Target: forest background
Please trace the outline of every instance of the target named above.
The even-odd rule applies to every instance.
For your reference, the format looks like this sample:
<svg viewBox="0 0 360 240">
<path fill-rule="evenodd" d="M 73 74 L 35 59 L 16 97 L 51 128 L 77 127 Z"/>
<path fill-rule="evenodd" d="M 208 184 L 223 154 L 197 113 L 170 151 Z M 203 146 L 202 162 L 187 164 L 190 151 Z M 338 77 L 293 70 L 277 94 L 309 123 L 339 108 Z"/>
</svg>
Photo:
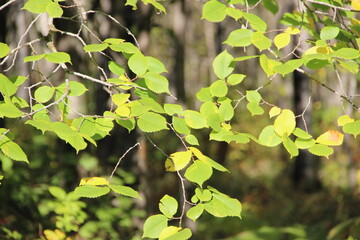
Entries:
<svg viewBox="0 0 360 240">
<path fill-rule="evenodd" d="M 171 221 L 179 221 L 182 228 L 191 229 L 191 239 L 232 239 L 261 240 L 284 239 L 334 240 L 360 238 L 360 154 L 356 135 L 360 133 L 358 99 L 358 78 L 360 23 L 357 17 L 360 1 L 325 0 L 317 1 L 248 0 L 210 1 L 181 0 L 167 1 L 117 1 L 111 0 L 35 1 L 12 0 L 1 1 L 0 12 L 0 82 L 1 99 L 0 110 L 1 144 L 0 239 L 125 239 L 158 238 L 160 233 L 154 233 L 155 226 L 144 227 L 145 220 L 161 213 Z M 206 205 L 209 200 L 201 200 L 202 184 L 206 180 L 205 186 L 211 186 L 230 196 L 241 207 L 230 209 L 228 216 L 242 216 L 224 218 L 207 207 L 201 217 L 184 213 L 193 205 L 187 204 L 197 188 L 196 197 Z M 177 153 L 191 153 L 192 157 L 204 156 L 189 146 L 196 146 L 201 152 L 226 168 L 230 172 L 214 171 L 200 179 L 185 174 L 185 169 L 177 169 Z M 201 116 L 182 113 L 178 106 L 196 111 L 213 100 L 225 116 L 217 122 L 200 110 Z M 89 137 L 74 125 L 79 117 L 93 121 L 99 131 Z M 96 194 L 73 192 L 79 185 L 108 186 L 114 191 Z M 132 103 L 134 93 L 149 108 L 136 115 Z M 49 126 L 46 122 L 36 123 L 44 115 L 65 125 Z M 229 128 L 236 129 L 230 136 L 213 134 Z M 70 139 L 69 131 L 83 134 L 80 141 Z M 124 42 L 132 44 L 126 50 L 115 47 L 107 48 Z M 173 197 L 185 208 L 172 210 Z M 173 123 L 176 117 L 186 120 L 186 126 Z M 161 127 L 162 118 L 155 114 L 164 114 L 169 124 Z M 181 214 L 180 218 L 166 215 L 166 210 Z M 112 187 L 107 181 L 136 190 Z M 221 90 L 226 79 L 226 100 Z M 210 188 L 212 197 L 222 196 Z M 221 166 L 212 164 L 213 169 L 224 170 Z M 149 97 L 143 89 L 155 92 Z M 300 58 L 302 62 L 285 63 Z M 291 126 L 293 121 L 302 132 Z M 114 94 L 114 87 L 123 86 Z M 69 55 L 50 55 L 57 52 Z M 155 57 L 145 61 L 144 56 Z M 156 99 L 157 105 L 148 98 Z"/>
</svg>

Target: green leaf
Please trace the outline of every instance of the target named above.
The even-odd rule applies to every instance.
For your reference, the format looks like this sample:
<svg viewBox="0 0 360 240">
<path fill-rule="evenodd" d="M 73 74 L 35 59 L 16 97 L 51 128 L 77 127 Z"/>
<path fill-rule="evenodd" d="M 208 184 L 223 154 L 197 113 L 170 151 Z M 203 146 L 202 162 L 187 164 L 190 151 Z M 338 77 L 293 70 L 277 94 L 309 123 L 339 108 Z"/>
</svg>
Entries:
<svg viewBox="0 0 360 240">
<path fill-rule="evenodd" d="M 24 113 L 18 109 L 15 105 L 8 103 L 2 103 L 4 104 L 0 104 L 0 118 L 6 117 L 11 118 L 16 118 L 20 117 L 25 114 Z"/>
<path fill-rule="evenodd" d="M 115 62 L 111 61 L 108 62 L 108 67 L 110 71 L 116 75 L 121 76 L 125 73 L 125 71 L 122 66 Z"/>
<path fill-rule="evenodd" d="M 127 53 L 127 54 L 131 54 L 140 53 L 140 50 L 133 44 L 129 42 L 126 42 L 122 43 L 111 45 L 109 45 L 110 49 L 114 50 L 112 51 Z"/>
<path fill-rule="evenodd" d="M 225 194 L 213 192 L 212 196 L 213 194 L 213 198 L 210 202 L 204 203 L 205 210 L 211 214 L 216 217 L 220 217 L 235 216 L 241 218 L 241 214 L 242 208 L 241 204 L 237 199 L 231 198 Z"/>
<path fill-rule="evenodd" d="M 3 57 L 7 56 L 10 51 L 10 49 L 8 45 L 4 43 L 0 42 L 0 58 L 5 58 Z"/>
<path fill-rule="evenodd" d="M 210 190 L 206 189 L 204 189 L 197 187 L 195 190 L 196 197 L 202 202 L 207 202 L 211 200 L 212 198 L 212 192 Z"/>
<path fill-rule="evenodd" d="M 296 137 L 304 139 L 310 139 L 313 137 L 310 134 L 299 128 L 295 128 L 294 132 L 293 133 Z"/>
<path fill-rule="evenodd" d="M 264 112 L 263 108 L 258 104 L 260 103 L 254 102 L 249 102 L 247 105 L 247 109 L 251 112 L 252 116 L 258 115 L 262 115 Z"/>
<path fill-rule="evenodd" d="M 139 100 L 138 101 L 144 106 L 149 107 L 150 110 L 157 113 L 165 113 L 164 109 L 163 109 L 159 103 L 157 103 L 154 99 L 147 97 L 145 97 Z"/>
<path fill-rule="evenodd" d="M 159 114 L 150 112 L 147 112 L 140 116 L 139 117 L 137 123 L 139 128 L 143 131 L 146 132 L 156 132 L 161 130 L 168 129 L 167 125 L 166 120 L 164 117 Z"/>
<path fill-rule="evenodd" d="M 92 44 L 86 45 L 83 47 L 84 51 L 89 52 L 100 52 L 106 49 L 107 47 L 108 49 L 109 44 L 105 43 L 100 43 L 102 44 Z M 112 62 L 111 60 L 109 63 L 109 65 L 111 61 Z"/>
<path fill-rule="evenodd" d="M 231 17 L 236 21 L 237 21 L 241 18 L 243 17 L 243 12 L 241 10 L 231 7 L 227 7 L 226 11 L 227 15 Z"/>
<path fill-rule="evenodd" d="M 279 137 L 288 136 L 295 130 L 296 123 L 294 114 L 291 110 L 287 109 L 283 109 L 280 115 L 278 115 L 274 122 L 274 129 L 276 133 Z"/>
<path fill-rule="evenodd" d="M 38 55 L 26 56 L 23 61 L 24 61 L 24 63 L 28 62 L 32 62 L 40 60 L 46 56 L 46 54 L 40 54 Z"/>
<path fill-rule="evenodd" d="M 147 70 L 148 70 L 149 64 L 146 57 L 140 52 L 137 52 L 131 56 L 128 61 L 128 65 L 131 71 L 135 73 L 137 76 L 141 76 L 144 75 Z"/>
<path fill-rule="evenodd" d="M 325 145 L 320 144 L 316 144 L 307 150 L 311 153 L 317 156 L 323 156 L 327 158 L 329 157 L 329 155 L 333 154 L 334 149 L 330 147 Z"/>
<path fill-rule="evenodd" d="M 69 54 L 64 52 L 54 52 L 47 54 L 45 57 L 45 59 L 53 63 L 59 64 L 60 63 L 66 63 L 66 62 L 71 64 L 71 59 Z"/>
<path fill-rule="evenodd" d="M 234 66 L 231 64 L 233 59 L 233 56 L 228 53 L 227 50 L 225 50 L 221 53 L 214 59 L 213 64 L 213 68 L 215 73 L 217 77 L 221 79 L 225 79 L 234 69 Z"/>
<path fill-rule="evenodd" d="M 30 12 L 37 14 L 46 12 L 47 5 L 52 3 L 52 1 L 50 0 L 28 0 L 25 4 L 23 8 L 22 9 L 28 10 Z"/>
<path fill-rule="evenodd" d="M 273 69 L 274 69 L 275 66 L 281 65 L 281 63 L 276 61 L 272 59 L 270 59 L 264 54 L 262 54 L 259 59 L 260 60 L 260 64 L 262 68 L 268 77 L 274 74 L 275 73 Z"/>
<path fill-rule="evenodd" d="M 135 198 L 141 199 L 139 193 L 130 187 L 126 186 L 116 185 L 111 184 L 107 186 L 111 187 L 110 188 L 110 189 L 119 194 L 130 197 Z"/>
<path fill-rule="evenodd" d="M 147 0 L 147 2 L 149 2 L 151 4 L 157 9 L 163 12 L 164 13 L 166 13 L 166 10 L 164 6 L 160 3 L 155 0 Z"/>
<path fill-rule="evenodd" d="M 259 32 L 255 32 L 251 37 L 251 43 L 260 50 L 260 51 L 265 50 L 271 47 L 272 43 L 270 39 L 266 37 L 263 33 Z"/>
<path fill-rule="evenodd" d="M 274 106 L 274 108 L 273 106 L 269 112 L 269 117 L 271 118 L 280 114 L 281 113 L 281 109 L 278 107 Z"/>
<path fill-rule="evenodd" d="M 227 79 L 227 83 L 234 86 L 235 85 L 240 84 L 246 76 L 247 75 L 241 74 L 233 74 L 229 75 Z"/>
<path fill-rule="evenodd" d="M 328 40 L 333 39 L 337 37 L 340 31 L 341 30 L 337 27 L 333 26 L 325 26 L 325 27 L 321 29 L 320 35 L 320 39 L 324 40 Z"/>
<path fill-rule="evenodd" d="M 202 88 L 196 93 L 196 97 L 202 102 L 212 101 L 212 95 L 211 97 L 210 87 L 206 87 L 208 88 Z"/>
<path fill-rule="evenodd" d="M 178 203 L 176 199 L 168 195 L 165 195 L 160 201 L 159 205 L 159 209 L 161 213 L 165 215 L 167 218 L 171 218 L 176 214 L 178 207 Z"/>
<path fill-rule="evenodd" d="M 174 116 L 172 119 L 173 129 L 174 127 L 175 131 L 181 134 L 190 134 L 190 130 L 186 123 L 186 121 L 184 119 L 180 118 Z"/>
<path fill-rule="evenodd" d="M 144 224 L 143 231 L 143 238 L 147 237 L 148 238 L 157 238 L 159 237 L 161 232 L 168 226 L 168 218 L 163 215 L 159 214 L 157 215 L 153 215 L 147 218 Z"/>
<path fill-rule="evenodd" d="M 186 212 L 186 216 L 195 222 L 202 214 L 205 208 L 203 204 L 200 203 L 195 206 L 191 208 Z"/>
<path fill-rule="evenodd" d="M 226 16 L 226 9 L 227 9 L 226 5 L 216 0 L 210 0 L 204 4 L 202 12 L 202 19 L 205 19 L 212 22 L 220 22 L 224 20 Z"/>
<path fill-rule="evenodd" d="M 359 120 L 352 122 L 348 123 L 343 126 L 343 130 L 345 133 L 354 135 L 354 137 L 355 137 L 360 134 L 360 120 Z"/>
<path fill-rule="evenodd" d="M 76 81 L 70 81 L 68 82 L 69 86 L 69 89 L 68 96 L 80 96 L 84 94 L 84 93 L 89 90 L 81 83 Z M 62 83 L 61 85 L 57 87 L 57 89 L 62 95 L 65 93 L 66 87 L 67 89 L 66 83 Z"/>
<path fill-rule="evenodd" d="M 156 93 L 170 93 L 169 88 L 169 83 L 167 79 L 165 77 L 158 74 L 151 72 L 149 72 L 144 75 L 145 82 L 147 86 L 148 86 L 150 90 Z"/>
<path fill-rule="evenodd" d="M 66 192 L 61 188 L 56 186 L 50 186 L 48 189 L 48 190 L 52 196 L 53 195 L 56 198 L 60 200 L 64 200 L 66 196 Z"/>
<path fill-rule="evenodd" d="M 265 32 L 267 28 L 267 25 L 265 21 L 264 21 L 258 16 L 254 14 L 246 12 L 246 14 L 244 11 L 243 16 L 250 24 L 253 29 L 260 32 Z"/>
<path fill-rule="evenodd" d="M 52 97 L 55 91 L 55 89 L 54 87 L 46 86 L 42 86 L 35 90 L 34 96 L 37 101 L 41 103 L 44 103 L 50 100 Z"/>
<path fill-rule="evenodd" d="M 132 6 L 132 10 L 136 10 L 137 8 L 137 6 L 136 5 L 138 0 L 126 0 L 126 2 L 125 6 L 130 5 L 128 6 Z"/>
<path fill-rule="evenodd" d="M 297 148 L 302 149 L 307 149 L 313 147 L 315 144 L 315 140 L 313 139 L 307 139 L 297 138 L 295 142 L 295 143 L 297 147 Z"/>
<path fill-rule="evenodd" d="M 228 92 L 228 88 L 225 82 L 226 81 L 220 80 L 216 80 L 210 87 L 210 91 L 213 97 L 222 97 L 226 96 L 227 92 Z"/>
<path fill-rule="evenodd" d="M 352 48 L 342 48 L 334 52 L 334 56 L 345 59 L 356 59 L 360 57 L 360 51 Z"/>
<path fill-rule="evenodd" d="M 15 86 L 19 87 L 20 86 L 25 82 L 28 78 L 24 76 L 13 76 L 9 78 L 10 81 L 15 84 Z M 1 76 L 1 73 L 0 75 Z M 1 81 L 1 78 L 0 79 Z"/>
<path fill-rule="evenodd" d="M 149 69 L 148 67 L 149 72 L 154 72 L 152 73 L 160 74 L 166 72 L 168 72 L 165 67 L 163 63 L 159 60 L 153 57 L 147 56 L 146 58 L 149 64 Z"/>
<path fill-rule="evenodd" d="M 51 2 L 53 3 L 49 3 L 46 7 L 46 11 L 49 15 L 50 17 L 55 18 L 60 18 L 63 14 L 63 10 L 57 2 Z"/>
<path fill-rule="evenodd" d="M 4 75 L 0 73 L 0 92 L 4 95 L 8 97 L 12 96 L 13 95 L 17 92 L 17 86 L 12 82 Z"/>
<path fill-rule="evenodd" d="M 27 156 L 18 144 L 12 141 L 8 141 L 6 142 L 1 144 L 0 147 L 3 153 L 8 157 L 16 161 L 22 161 L 28 163 L 29 163 Z"/>
<path fill-rule="evenodd" d="M 239 29 L 232 31 L 229 35 L 227 39 L 224 43 L 234 47 L 242 47 L 249 46 L 251 43 L 251 38 L 254 32 L 248 29 Z"/>
<path fill-rule="evenodd" d="M 76 187 L 74 191 L 76 195 L 80 197 L 91 198 L 96 198 L 105 195 L 110 192 L 110 188 L 108 186 L 104 187 L 102 187 L 91 185 L 84 185 Z"/>
<path fill-rule="evenodd" d="M 159 237 L 159 240 L 185 240 L 189 239 L 192 235 L 192 233 L 190 229 L 188 228 L 182 229 L 181 227 L 169 226 L 162 231 Z"/>
<path fill-rule="evenodd" d="M 20 97 L 13 96 L 11 99 L 12 103 L 17 107 L 20 108 L 24 108 L 29 107 L 29 105 L 26 100 Z"/>
<path fill-rule="evenodd" d="M 276 36 L 275 35 L 274 42 L 275 46 L 279 49 L 283 48 L 289 44 L 291 39 L 290 36 L 290 34 L 286 32 L 282 33 L 281 33 Z"/>
<path fill-rule="evenodd" d="M 164 109 L 167 114 L 170 115 L 177 115 L 181 116 L 183 113 L 183 107 L 181 105 L 177 104 L 173 104 L 165 103 L 164 105 Z"/>
<path fill-rule="evenodd" d="M 275 15 L 278 11 L 279 9 L 278 2 L 275 0 L 263 0 L 262 2 L 265 8 L 271 12 L 271 13 Z"/>
<path fill-rule="evenodd" d="M 190 134 L 189 134 L 185 136 L 185 141 L 191 145 L 194 145 L 199 146 L 199 144 L 198 140 L 194 135 Z"/>
<path fill-rule="evenodd" d="M 253 90 L 249 90 L 247 91 L 246 92 L 246 99 L 250 102 L 252 102 L 259 103 L 261 100 L 262 99 L 261 96 L 258 91 Z"/>
<path fill-rule="evenodd" d="M 266 126 L 261 132 L 258 140 L 259 144 L 270 147 L 274 147 L 278 145 L 282 142 L 282 138 L 281 138 L 275 133 L 273 124 L 268 126 Z"/>
<path fill-rule="evenodd" d="M 206 128 L 207 126 L 207 122 L 203 115 L 200 113 L 196 111 L 190 110 L 185 110 L 184 112 L 184 116 L 186 123 L 190 128 L 197 129 Z"/>
<path fill-rule="evenodd" d="M 283 64 L 276 66 L 273 67 L 273 71 L 279 73 L 283 76 L 284 76 L 289 73 L 293 73 L 294 71 L 295 70 L 303 65 L 304 61 L 304 59 L 293 59 L 288 61 Z"/>
<path fill-rule="evenodd" d="M 229 170 L 225 168 L 225 167 L 208 157 L 206 157 L 202 159 L 198 159 L 208 164 L 214 168 L 215 169 L 222 172 L 229 172 Z"/>
<path fill-rule="evenodd" d="M 212 173 L 213 173 L 212 168 L 210 165 L 199 160 L 195 160 L 194 163 L 189 166 L 186 171 L 184 176 L 191 182 L 195 182 L 196 183 L 200 186 L 202 186 L 203 183 L 211 177 Z"/>
<path fill-rule="evenodd" d="M 234 109 L 231 103 L 231 101 L 232 100 L 228 99 L 222 102 L 221 103 L 219 109 L 219 114 L 222 121 L 229 121 L 233 118 L 234 114 Z"/>
<path fill-rule="evenodd" d="M 283 140 L 283 144 L 285 148 L 288 152 L 290 154 L 291 158 L 294 157 L 295 157 L 299 155 L 299 151 L 295 143 L 288 137 L 284 137 Z"/>
</svg>

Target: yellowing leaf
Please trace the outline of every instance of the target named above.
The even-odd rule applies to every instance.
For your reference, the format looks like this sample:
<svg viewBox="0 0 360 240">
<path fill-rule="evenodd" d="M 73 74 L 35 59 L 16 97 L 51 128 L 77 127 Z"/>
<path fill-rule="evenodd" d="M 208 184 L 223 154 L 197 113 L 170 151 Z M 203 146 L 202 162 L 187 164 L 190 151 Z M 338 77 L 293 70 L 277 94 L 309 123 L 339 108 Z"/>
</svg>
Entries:
<svg viewBox="0 0 360 240">
<path fill-rule="evenodd" d="M 291 26 L 292 27 L 288 27 L 285 31 L 285 33 L 292 34 L 290 35 L 295 35 L 301 32 L 301 30 L 295 27 Z"/>
<path fill-rule="evenodd" d="M 161 233 L 159 237 L 160 240 L 165 239 L 172 236 L 173 235 L 181 230 L 181 228 L 179 227 L 172 226 L 168 226 L 168 227 L 164 229 Z"/>
<path fill-rule="evenodd" d="M 274 124 L 274 129 L 277 135 L 281 137 L 285 136 L 289 136 L 294 130 L 296 125 L 295 117 L 294 113 L 290 110 L 288 109 L 284 109 L 279 116 L 275 119 Z"/>
<path fill-rule="evenodd" d="M 109 180 L 108 182 L 105 178 L 99 177 L 90 177 L 88 178 L 82 178 L 79 185 L 81 186 L 84 185 L 95 185 L 93 186 L 107 185 L 109 184 Z"/>
<path fill-rule="evenodd" d="M 274 43 L 277 48 L 280 49 L 286 46 L 290 43 L 290 34 L 286 32 L 285 33 L 281 33 L 277 35 L 274 39 Z"/>
<path fill-rule="evenodd" d="M 281 109 L 278 107 L 274 106 L 274 108 L 273 106 L 269 112 L 269 117 L 271 118 L 280 114 L 281 113 Z"/>
<path fill-rule="evenodd" d="M 172 160 L 168 158 L 168 159 L 165 160 L 165 165 L 164 163 L 165 167 L 166 172 L 167 171 L 174 172 L 176 171 L 175 168 L 174 164 Z"/>
<path fill-rule="evenodd" d="M 206 159 L 206 156 L 202 154 L 200 150 L 194 147 L 189 147 L 189 148 L 192 152 L 199 160 L 203 160 Z"/>
<path fill-rule="evenodd" d="M 348 123 L 354 122 L 354 119 L 349 117 L 348 115 L 343 115 L 339 117 L 337 121 L 338 126 L 343 126 L 347 124 Z"/>
<path fill-rule="evenodd" d="M 330 146 L 337 146 L 342 144 L 343 143 L 344 135 L 339 132 L 340 131 L 333 130 L 329 130 L 318 137 L 316 140 L 317 143 Z"/>
<path fill-rule="evenodd" d="M 189 149 L 188 151 L 178 152 L 174 153 L 170 155 L 170 159 L 172 162 L 174 166 L 174 169 L 178 171 L 186 167 L 186 165 L 190 162 L 192 154 L 192 153 Z M 166 160 L 167 164 L 165 167 L 167 171 L 171 171 L 172 170 L 168 170 L 167 166 L 169 166 L 169 169 L 172 169 L 171 165 L 170 165 L 168 160 Z"/>
<path fill-rule="evenodd" d="M 352 6 L 354 10 L 360 10 L 360 0 L 352 0 L 351 2 L 351 6 Z"/>
</svg>

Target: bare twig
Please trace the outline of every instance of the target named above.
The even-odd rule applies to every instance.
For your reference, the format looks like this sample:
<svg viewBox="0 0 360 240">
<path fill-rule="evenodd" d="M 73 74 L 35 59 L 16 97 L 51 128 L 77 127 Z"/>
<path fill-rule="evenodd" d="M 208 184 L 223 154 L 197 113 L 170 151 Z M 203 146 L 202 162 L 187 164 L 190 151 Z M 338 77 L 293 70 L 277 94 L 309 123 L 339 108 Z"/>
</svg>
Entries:
<svg viewBox="0 0 360 240">
<path fill-rule="evenodd" d="M 139 146 L 141 148 L 140 144 L 138 141 L 137 143 L 128 149 L 127 150 L 119 159 L 116 165 L 111 174 L 109 179 L 111 179 L 113 176 L 119 165 L 121 161 L 131 150 L 137 146 Z"/>
<path fill-rule="evenodd" d="M 322 2 L 314 0 L 303 0 L 306 2 L 313 3 L 329 7 L 335 9 L 347 11 L 352 12 L 360 12 L 359 10 L 350 9 L 337 6 L 324 2 Z"/>
<path fill-rule="evenodd" d="M 14 2 L 18 0 L 11 0 L 1 6 L 0 7 L 0 11 L 8 6 Z"/>
</svg>

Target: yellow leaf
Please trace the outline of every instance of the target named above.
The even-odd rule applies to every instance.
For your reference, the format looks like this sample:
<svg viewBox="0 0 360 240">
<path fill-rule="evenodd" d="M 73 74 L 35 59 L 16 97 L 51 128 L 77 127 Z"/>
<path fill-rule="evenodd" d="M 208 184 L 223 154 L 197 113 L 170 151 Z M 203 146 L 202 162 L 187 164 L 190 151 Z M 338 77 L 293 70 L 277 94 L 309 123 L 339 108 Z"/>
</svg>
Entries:
<svg viewBox="0 0 360 240">
<path fill-rule="evenodd" d="M 123 106 L 119 106 L 116 110 L 115 113 L 119 115 L 120 116 L 124 117 L 128 117 L 129 116 L 131 112 L 129 108 L 127 106 L 121 105 Z"/>
<path fill-rule="evenodd" d="M 287 33 L 293 35 L 295 35 L 301 32 L 301 30 L 295 27 L 291 26 L 292 27 L 288 27 L 285 31 Z"/>
<path fill-rule="evenodd" d="M 44 234 L 47 240 L 64 240 L 66 237 L 65 233 L 61 232 L 59 229 L 57 229 L 54 231 L 47 229 L 45 231 L 44 229 Z"/>
<path fill-rule="evenodd" d="M 354 119 L 349 117 L 348 115 L 343 115 L 339 117 L 337 121 L 338 126 L 343 126 L 348 123 L 354 122 Z"/>
<path fill-rule="evenodd" d="M 295 129 L 296 124 L 295 117 L 294 113 L 290 110 L 288 109 L 284 109 L 279 116 L 278 115 L 274 122 L 274 129 L 277 135 L 281 137 L 285 136 L 289 136 Z"/>
<path fill-rule="evenodd" d="M 180 231 L 181 229 L 180 227 L 170 226 L 166 227 L 168 228 L 163 229 L 163 230 L 160 235 L 159 238 L 159 240 L 164 240 L 169 238 L 173 235 Z"/>
<path fill-rule="evenodd" d="M 87 178 L 82 178 L 79 185 L 81 186 L 82 185 L 92 185 L 96 186 L 103 185 L 107 185 L 109 184 L 109 180 L 108 182 L 105 178 L 99 177 L 91 177 Z"/>
<path fill-rule="evenodd" d="M 344 135 L 339 132 L 339 131 L 334 130 L 330 130 L 320 135 L 316 140 L 316 142 L 324 145 L 333 146 L 337 146 L 342 144 L 343 143 Z"/>
<path fill-rule="evenodd" d="M 172 162 L 174 165 L 174 169 L 178 171 L 186 167 L 186 166 L 190 161 L 192 156 L 192 152 L 189 150 L 187 151 L 177 152 L 170 155 L 170 158 Z M 165 167 L 167 170 L 166 166 Z M 168 171 L 170 171 L 169 169 Z"/>
<path fill-rule="evenodd" d="M 360 10 L 360 0 L 352 0 L 351 2 L 351 6 L 352 6 L 354 10 Z"/>
<path fill-rule="evenodd" d="M 277 35 L 274 39 L 274 43 L 277 48 L 280 49 L 286 46 L 290 43 L 290 34 L 286 32 L 285 33 L 281 33 Z"/>
<path fill-rule="evenodd" d="M 200 150 L 194 147 L 189 147 L 189 148 L 196 157 L 200 160 L 206 160 L 206 156 L 202 154 Z"/>
<path fill-rule="evenodd" d="M 274 106 L 274 108 L 273 106 L 269 112 L 269 117 L 271 118 L 275 116 L 276 116 L 281 113 L 281 109 L 278 107 Z"/>
<path fill-rule="evenodd" d="M 166 158 L 165 165 L 165 170 L 167 171 L 174 172 L 176 171 L 175 168 L 174 164 L 172 160 L 168 158 L 167 160 Z"/>
</svg>

